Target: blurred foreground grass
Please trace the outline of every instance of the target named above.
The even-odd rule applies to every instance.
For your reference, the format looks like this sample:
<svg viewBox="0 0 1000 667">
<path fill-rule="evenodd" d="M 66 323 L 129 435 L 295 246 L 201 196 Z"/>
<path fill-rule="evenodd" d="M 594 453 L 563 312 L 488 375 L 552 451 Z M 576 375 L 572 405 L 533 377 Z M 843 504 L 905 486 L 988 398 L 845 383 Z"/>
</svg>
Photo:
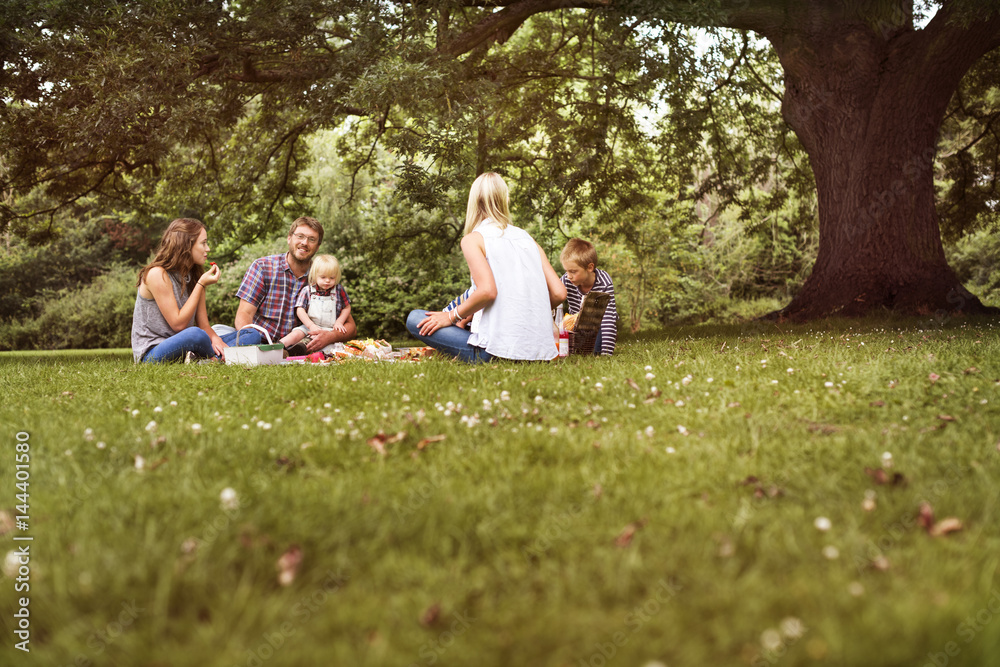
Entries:
<svg viewBox="0 0 1000 667">
<path fill-rule="evenodd" d="M 992 321 L 931 322 L 836 322 L 810 326 L 762 325 L 672 329 L 627 339 L 613 359 L 573 358 L 560 363 L 469 366 L 438 360 L 409 364 L 355 362 L 329 367 L 134 366 L 128 357 L 0 356 L 4 450 L 0 472 L 0 509 L 16 518 L 15 445 L 19 431 L 30 445 L 29 528 L 2 535 L 4 554 L 22 545 L 13 536 L 31 536 L 30 592 L 15 592 L 15 578 L 0 578 L 4 664 L 73 665 L 591 665 L 987 665 L 1000 653 L 1000 451 L 1000 343 Z M 30 655 L 12 649 L 19 597 L 30 597 Z M 933 537 L 919 520 L 922 502 L 934 510 L 933 526 L 962 529 Z"/>
</svg>

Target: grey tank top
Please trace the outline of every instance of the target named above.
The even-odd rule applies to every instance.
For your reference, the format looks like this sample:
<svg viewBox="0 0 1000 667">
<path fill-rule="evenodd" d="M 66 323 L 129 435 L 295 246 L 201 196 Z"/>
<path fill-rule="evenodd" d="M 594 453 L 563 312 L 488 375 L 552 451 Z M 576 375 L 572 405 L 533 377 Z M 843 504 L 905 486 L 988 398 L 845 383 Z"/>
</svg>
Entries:
<svg viewBox="0 0 1000 667">
<path fill-rule="evenodd" d="M 140 362 L 147 352 L 158 344 L 178 333 L 174 331 L 166 321 L 154 299 L 147 299 L 141 296 L 137 287 L 137 296 L 133 314 L 133 321 L 131 333 L 131 344 L 135 363 Z M 186 302 L 189 295 L 184 292 L 183 285 L 176 274 L 168 272 L 172 285 L 173 291 L 178 308 L 182 308 Z M 195 319 L 194 314 L 187 326 L 193 326 Z"/>
</svg>

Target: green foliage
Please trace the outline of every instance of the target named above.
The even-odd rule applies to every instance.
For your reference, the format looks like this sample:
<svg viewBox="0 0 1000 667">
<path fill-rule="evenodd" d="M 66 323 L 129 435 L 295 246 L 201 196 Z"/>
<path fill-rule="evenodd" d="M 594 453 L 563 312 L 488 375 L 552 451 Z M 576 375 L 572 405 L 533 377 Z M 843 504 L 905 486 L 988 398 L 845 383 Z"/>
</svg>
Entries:
<svg viewBox="0 0 1000 667">
<path fill-rule="evenodd" d="M 38 316 L 56 292 L 75 289 L 87 284 L 115 263 L 132 262 L 145 258 L 150 250 L 151 243 L 145 232 L 117 219 L 106 217 L 89 218 L 89 212 L 81 208 L 82 221 L 78 222 L 65 216 L 60 221 L 64 229 L 57 228 L 48 233 L 53 237 L 47 245 L 36 245 L 29 236 L 25 238 L 8 234 L 9 245 L 0 252 L 0 322 Z"/>
<path fill-rule="evenodd" d="M 1000 303 L 1000 237 L 995 230 L 981 230 L 965 236 L 952 245 L 947 247 L 949 263 L 955 270 L 961 282 L 985 303 L 995 305 Z"/>
<path fill-rule="evenodd" d="M 129 347 L 133 308 L 135 303 L 137 271 L 131 265 L 115 265 L 83 287 L 62 289 L 48 293 L 38 301 L 39 315 L 33 319 L 14 320 L 0 324 L 0 349 L 76 349 Z"/>
</svg>

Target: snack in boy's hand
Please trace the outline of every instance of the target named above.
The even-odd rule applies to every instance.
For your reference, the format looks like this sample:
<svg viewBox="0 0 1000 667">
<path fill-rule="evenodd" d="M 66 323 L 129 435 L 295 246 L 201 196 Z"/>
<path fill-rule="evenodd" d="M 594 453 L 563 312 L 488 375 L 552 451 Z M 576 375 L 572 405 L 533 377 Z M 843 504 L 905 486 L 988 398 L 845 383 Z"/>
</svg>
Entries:
<svg viewBox="0 0 1000 667">
<path fill-rule="evenodd" d="M 576 321 L 578 317 L 579 313 L 565 315 L 563 319 L 563 328 L 567 331 L 573 331 L 575 327 Z"/>
</svg>

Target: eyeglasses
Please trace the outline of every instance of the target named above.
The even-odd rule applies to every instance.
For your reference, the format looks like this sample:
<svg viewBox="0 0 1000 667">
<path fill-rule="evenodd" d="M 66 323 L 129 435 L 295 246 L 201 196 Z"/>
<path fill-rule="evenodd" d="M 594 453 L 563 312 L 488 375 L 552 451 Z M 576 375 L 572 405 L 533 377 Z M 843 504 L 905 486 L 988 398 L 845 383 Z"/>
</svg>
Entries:
<svg viewBox="0 0 1000 667">
<path fill-rule="evenodd" d="M 305 242 L 311 245 L 318 243 L 319 239 L 313 236 L 308 236 L 301 234 L 297 233 L 292 235 L 293 239 L 298 242 Z"/>
</svg>

